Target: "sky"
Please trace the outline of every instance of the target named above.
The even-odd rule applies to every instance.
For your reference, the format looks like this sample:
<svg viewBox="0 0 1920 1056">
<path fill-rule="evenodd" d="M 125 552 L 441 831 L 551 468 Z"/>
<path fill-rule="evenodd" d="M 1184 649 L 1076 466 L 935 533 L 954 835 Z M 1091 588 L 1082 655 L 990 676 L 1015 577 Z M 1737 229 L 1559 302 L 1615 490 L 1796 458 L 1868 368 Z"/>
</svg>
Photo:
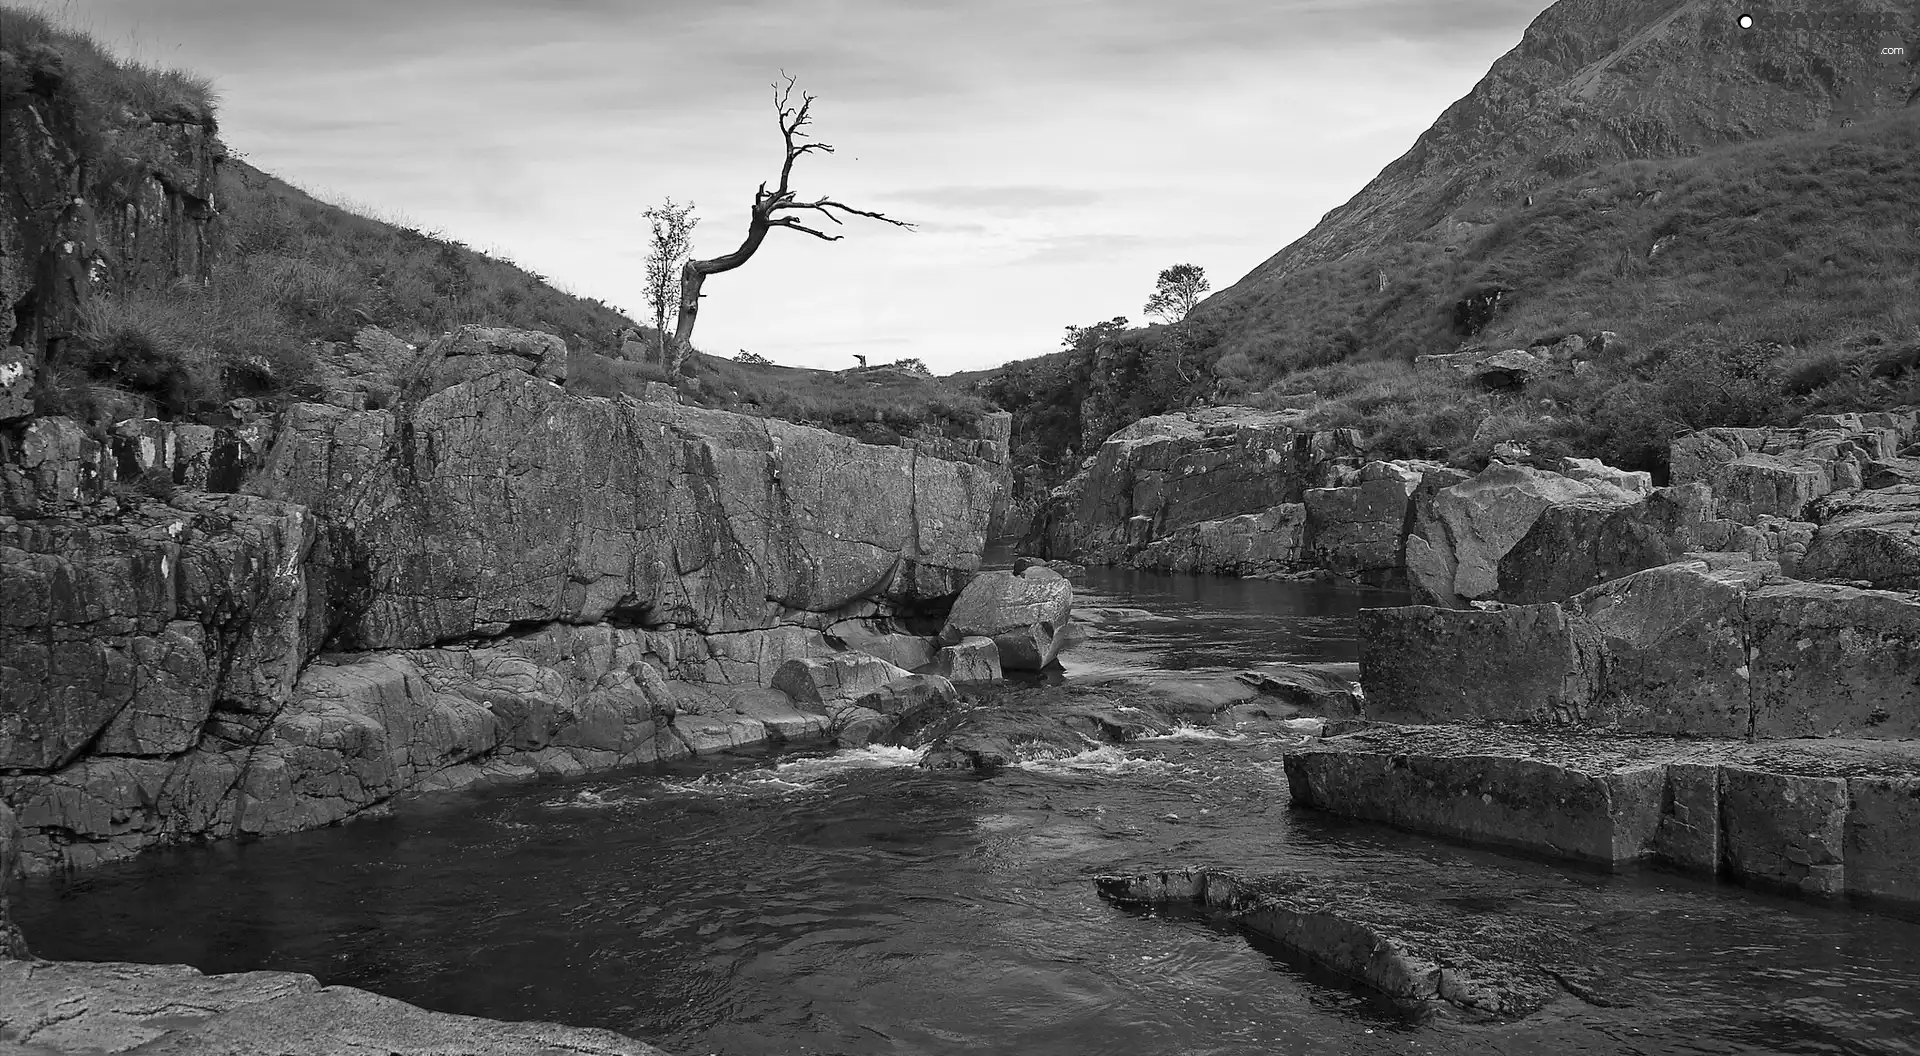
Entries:
<svg viewBox="0 0 1920 1056">
<path fill-rule="evenodd" d="M 667 198 L 695 204 L 694 256 L 718 256 L 739 246 L 757 185 L 776 181 L 783 151 L 771 94 L 783 71 L 815 98 L 809 132 L 836 151 L 801 158 L 791 184 L 801 200 L 826 197 L 913 223 L 911 231 L 849 217 L 836 243 L 776 229 L 745 267 L 709 278 L 694 343 L 713 355 L 751 351 L 782 364 L 833 369 L 918 356 L 941 375 L 1057 351 L 1065 328 L 1125 316 L 1139 324 L 1158 271 L 1177 262 L 1201 265 L 1217 290 L 1228 286 L 1353 195 L 1516 43 L 1545 0 L 27 0 L 132 58 L 204 73 L 216 84 L 223 141 L 246 160 L 329 201 L 470 244 L 650 322 L 643 291 L 649 208 Z"/>
</svg>

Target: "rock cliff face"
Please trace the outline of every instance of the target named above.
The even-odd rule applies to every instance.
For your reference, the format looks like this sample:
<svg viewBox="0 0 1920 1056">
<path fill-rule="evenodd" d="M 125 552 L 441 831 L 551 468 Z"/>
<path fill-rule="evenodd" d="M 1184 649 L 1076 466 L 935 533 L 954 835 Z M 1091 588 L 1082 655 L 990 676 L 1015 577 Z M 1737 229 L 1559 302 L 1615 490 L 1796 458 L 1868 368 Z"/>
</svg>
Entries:
<svg viewBox="0 0 1920 1056">
<path fill-rule="evenodd" d="M 470 328 L 429 347 L 400 404 L 389 412 L 296 405 L 259 448 L 241 441 L 265 428 L 131 427 L 104 446 L 56 419 L 22 428 L 4 471 L 0 542 L 5 602 L 0 620 L 0 797 L 19 813 L 30 869 L 85 864 L 169 840 L 290 831 L 347 818 L 409 790 L 632 763 L 765 740 L 833 734 L 827 712 L 766 688 L 786 661 L 832 653 L 848 641 L 931 660 L 946 611 L 976 569 L 999 488 L 995 466 L 949 461 L 779 422 L 671 405 L 580 397 L 563 390 L 565 347 L 544 336 Z M 245 494 L 209 493 L 206 450 L 224 449 Z M 203 486 L 170 486 L 164 498 L 119 484 L 122 467 L 145 482 L 156 468 Z"/>
<path fill-rule="evenodd" d="M 0 161 L 10 192 L 0 204 L 0 345 L 20 346 L 28 375 L 35 371 L 41 351 L 73 333 L 84 305 L 98 289 L 160 288 L 179 279 L 206 280 L 219 244 L 216 176 L 225 155 L 212 114 L 182 104 L 148 112 L 110 112 L 73 81 L 85 75 L 52 58 L 32 55 L 37 61 L 22 84 L 8 83 L 5 107 L 0 105 Z M 25 407 L 15 407 L 0 419 L 25 415 Z"/>
<path fill-rule="evenodd" d="M 1102 443 L 1079 474 L 1053 494 L 1026 542 L 1044 555 L 1107 563 L 1122 562 L 1177 528 L 1302 500 L 1307 489 L 1345 481 L 1359 469 L 1358 435 L 1350 430 L 1313 433 L 1294 430 L 1283 415 L 1227 406 L 1143 419 L 1118 431 Z"/>
</svg>

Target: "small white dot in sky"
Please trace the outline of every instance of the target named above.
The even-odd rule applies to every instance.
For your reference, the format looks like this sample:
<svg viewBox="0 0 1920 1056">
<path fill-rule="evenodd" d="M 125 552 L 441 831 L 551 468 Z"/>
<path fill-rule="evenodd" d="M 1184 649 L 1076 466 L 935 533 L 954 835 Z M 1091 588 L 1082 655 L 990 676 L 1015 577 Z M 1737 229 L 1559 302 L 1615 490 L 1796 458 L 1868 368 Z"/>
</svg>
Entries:
<svg viewBox="0 0 1920 1056">
<path fill-rule="evenodd" d="M 1754 24 L 1754 20 L 1752 16 L 1748 14 L 1743 14 L 1738 17 L 1738 23 L 1741 29 L 1751 29 Z"/>
</svg>

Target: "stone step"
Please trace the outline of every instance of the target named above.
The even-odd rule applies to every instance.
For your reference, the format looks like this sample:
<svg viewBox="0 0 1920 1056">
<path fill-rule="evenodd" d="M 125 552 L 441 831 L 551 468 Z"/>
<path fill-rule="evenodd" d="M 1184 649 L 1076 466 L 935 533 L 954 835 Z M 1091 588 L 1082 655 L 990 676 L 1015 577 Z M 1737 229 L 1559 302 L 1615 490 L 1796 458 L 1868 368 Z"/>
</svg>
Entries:
<svg viewBox="0 0 1920 1056">
<path fill-rule="evenodd" d="M 1920 904 L 1920 742 L 1834 739 L 1748 742 L 1616 736 L 1515 726 L 1402 726 L 1381 724 L 1288 751 L 1283 761 L 1295 804 L 1462 840 L 1606 866 L 1649 860 L 1759 886 L 1819 896 L 1852 896 L 1908 905 Z"/>
</svg>

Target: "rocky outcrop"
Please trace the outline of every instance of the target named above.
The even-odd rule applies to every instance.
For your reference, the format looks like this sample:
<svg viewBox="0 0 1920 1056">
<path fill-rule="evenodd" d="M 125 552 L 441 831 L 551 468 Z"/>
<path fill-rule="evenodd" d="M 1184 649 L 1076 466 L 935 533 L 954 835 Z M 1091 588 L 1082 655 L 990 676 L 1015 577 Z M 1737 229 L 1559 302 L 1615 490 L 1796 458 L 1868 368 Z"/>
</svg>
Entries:
<svg viewBox="0 0 1920 1056">
<path fill-rule="evenodd" d="M 696 408 L 570 396 L 558 386 L 518 370 L 505 370 L 431 393 L 397 411 L 354 412 L 312 405 L 294 408 L 250 491 L 313 508 L 351 557 L 354 590 L 337 611 L 339 642 L 351 648 L 409 648 L 530 622 L 617 623 L 726 633 L 944 605 L 976 570 L 997 486 L 982 468 L 921 457 L 909 449 L 873 446 L 788 423 Z"/>
<path fill-rule="evenodd" d="M 4 569 L 0 651 L 0 770 L 53 771 L 88 753 L 140 758 L 176 756 L 209 735 L 244 744 L 288 697 L 301 666 L 324 638 L 326 599 L 310 570 L 317 538 L 316 521 L 301 507 L 241 495 L 183 496 L 174 506 L 144 501 L 107 519 L 80 514 L 28 519 L 0 517 L 0 569 Z"/>
<path fill-rule="evenodd" d="M 1310 489 L 1306 494 L 1305 558 L 1312 566 L 1333 572 L 1341 577 L 1376 586 L 1402 586 L 1405 581 L 1405 549 L 1412 498 L 1429 472 L 1445 470 L 1431 463 L 1374 462 L 1362 466 L 1357 483 L 1346 487 Z"/>
<path fill-rule="evenodd" d="M 1818 524 L 1798 569 L 1808 579 L 1849 581 L 1889 589 L 1920 590 L 1920 484 L 1902 484 L 1875 491 L 1852 492 L 1823 499 L 1815 504 L 1813 515 Z"/>
<path fill-rule="evenodd" d="M 1812 416 L 1794 428 L 1707 429 L 1674 440 L 1671 451 L 1672 482 L 1676 484 L 1703 482 L 1712 487 L 1718 515 L 1750 525 L 1765 516 L 1804 521 L 1809 505 L 1831 492 L 1862 489 L 1865 477 L 1902 461 L 1899 451 L 1916 436 L 1918 411 Z"/>
<path fill-rule="evenodd" d="M 993 640 L 1002 669 L 1038 670 L 1052 663 L 1071 640 L 1069 634 L 1072 606 L 1072 586 L 1063 576 L 1045 567 L 1033 566 L 1018 574 L 989 572 L 973 578 L 954 603 L 939 640 L 949 646 L 977 636 Z"/>
<path fill-rule="evenodd" d="M 204 281 L 210 273 L 219 242 L 216 174 L 225 154 L 212 112 L 184 99 L 169 102 L 148 98 L 152 94 L 103 83 L 126 75 L 91 58 L 61 56 L 59 48 L 24 44 L 7 47 L 8 81 L 5 106 L 0 106 L 0 164 L 10 191 L 0 206 L 0 349 L 18 345 L 16 362 L 33 375 L 50 344 L 56 349 L 77 332 L 83 312 L 99 290 L 160 290 L 179 280 Z M 0 422 L 13 416 L 0 406 Z"/>
<path fill-rule="evenodd" d="M 1522 387 L 1555 371 L 1558 365 L 1552 361 L 1522 349 L 1482 350 L 1445 354 L 1416 355 L 1414 362 L 1415 372 L 1462 376 L 1485 388 L 1495 390 Z"/>
<path fill-rule="evenodd" d="M 1142 419 L 1114 433 L 1099 446 L 1080 473 L 1052 495 L 1026 544 L 1035 553 L 1107 564 L 1127 563 L 1132 554 L 1181 527 L 1302 501 L 1307 488 L 1344 483 L 1359 466 L 1358 434 L 1351 430 L 1306 433 L 1292 428 L 1289 416 L 1242 407 L 1218 407 Z"/>
<path fill-rule="evenodd" d="M 128 1052 L 240 1056 L 269 1052 L 286 1056 L 348 1056 L 376 1052 L 390 1056 L 436 1056 L 455 1052 L 472 1056 L 663 1056 L 661 1050 L 610 1031 L 536 1022 L 505 1022 L 431 1011 L 351 987 L 322 985 L 313 976 L 282 971 L 207 976 L 185 965 L 2 962 L 0 966 L 0 1041 L 10 1041 L 30 1052 L 98 1053 Z"/>
<path fill-rule="evenodd" d="M 1208 573 L 1252 578 L 1294 572 L 1302 567 L 1308 508 L 1302 503 L 1284 503 L 1260 512 L 1184 526 L 1148 544 L 1130 557 L 1133 567 L 1144 570 L 1173 573 Z"/>
<path fill-rule="evenodd" d="M 1525 536 L 1500 558 L 1494 599 L 1515 604 L 1562 600 L 1607 581 L 1681 559 L 1691 553 L 1741 553 L 1755 560 L 1775 563 L 1786 574 L 1796 573 L 1813 537 L 1814 525 L 1764 515 L 1751 525 L 1715 516 L 1712 490 L 1699 482 L 1655 490 L 1642 499 L 1624 506 L 1608 502 L 1579 501 L 1556 504 L 1543 509 Z"/>
<path fill-rule="evenodd" d="M 1295 803 L 1419 831 L 1610 866 L 1645 860 L 1812 895 L 1851 895 L 1910 905 L 1920 904 L 1920 753 L 1911 742 L 1847 741 L 1800 743 L 1625 738 L 1589 733 L 1444 726 L 1382 726 L 1288 751 L 1284 762 Z"/>
<path fill-rule="evenodd" d="M 860 648 L 930 666 L 937 644 L 929 636 L 977 567 L 996 488 L 991 470 L 780 423 L 671 405 L 575 397 L 550 380 L 564 371 L 565 349 L 550 337 L 471 328 L 432 345 L 391 412 L 302 405 L 289 412 L 263 455 L 243 494 L 214 494 L 188 427 L 124 423 L 108 445 L 59 420 L 34 420 L 4 475 L 9 515 L 1 515 L 0 792 L 28 829 L 22 847 L 33 870 L 91 864 L 178 839 L 278 833 L 342 820 L 412 792 L 543 773 L 571 773 L 773 740 L 849 735 L 834 709 L 769 688 L 788 662 Z M 881 716 L 952 700 L 952 688 L 893 668 L 882 697 L 847 704 Z M 123 461 L 140 476 L 187 476 L 179 486 L 131 491 L 116 482 Z M 973 648 L 969 672 L 988 670 Z"/>
<path fill-rule="evenodd" d="M 1920 600 L 1900 593 L 1783 580 L 1772 566 L 1730 557 L 1681 561 L 1603 584 L 1567 602 L 1464 611 L 1419 606 L 1362 611 L 1362 670 L 1367 717 L 1392 722 L 1492 722 L 1554 727 L 1604 727 L 1627 732 L 1720 737 L 1814 737 L 1905 738 L 1920 735 Z"/>
<path fill-rule="evenodd" d="M 1626 506 L 1641 499 L 1646 492 L 1634 478 L 1575 477 L 1528 467 L 1496 462 L 1474 478 L 1442 489 L 1416 506 L 1414 521 L 1405 542 L 1407 573 L 1418 598 L 1457 607 L 1468 601 L 1492 597 L 1500 590 L 1500 561 L 1525 538 L 1545 509 L 1559 504 L 1584 503 L 1612 507 Z"/>
</svg>

